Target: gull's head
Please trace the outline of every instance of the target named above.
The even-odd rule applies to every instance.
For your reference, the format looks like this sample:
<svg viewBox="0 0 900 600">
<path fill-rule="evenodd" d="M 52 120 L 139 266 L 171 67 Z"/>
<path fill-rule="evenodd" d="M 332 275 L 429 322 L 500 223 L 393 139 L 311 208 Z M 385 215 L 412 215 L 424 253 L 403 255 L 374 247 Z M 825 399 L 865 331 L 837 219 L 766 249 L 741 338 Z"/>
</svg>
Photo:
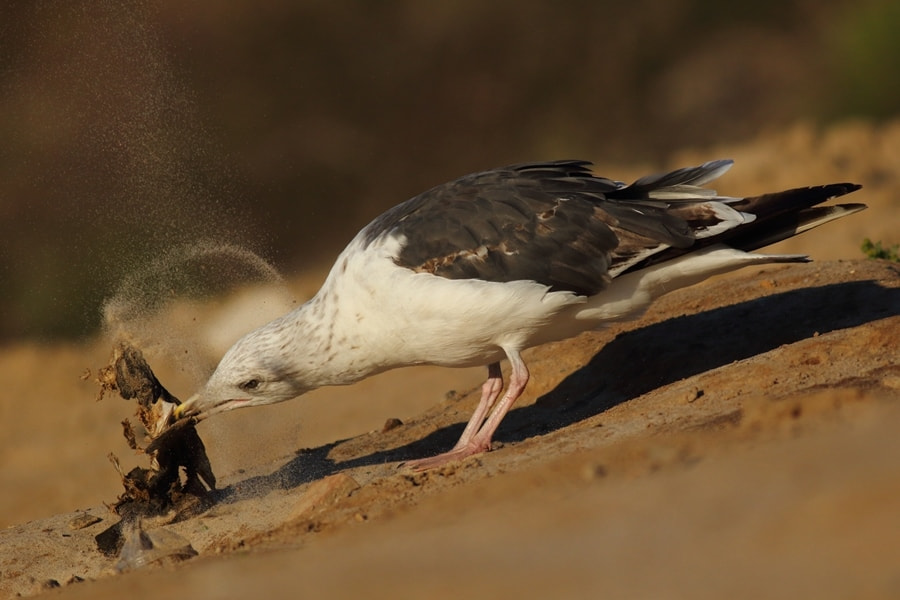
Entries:
<svg viewBox="0 0 900 600">
<path fill-rule="evenodd" d="M 276 403 L 294 398 L 309 390 L 300 380 L 300 375 L 292 365 L 290 344 L 285 344 L 280 330 L 270 325 L 249 333 L 237 342 L 224 356 L 210 378 L 200 391 L 174 409 L 175 420 L 189 416 L 201 420 L 218 413 L 238 408 Z"/>
</svg>

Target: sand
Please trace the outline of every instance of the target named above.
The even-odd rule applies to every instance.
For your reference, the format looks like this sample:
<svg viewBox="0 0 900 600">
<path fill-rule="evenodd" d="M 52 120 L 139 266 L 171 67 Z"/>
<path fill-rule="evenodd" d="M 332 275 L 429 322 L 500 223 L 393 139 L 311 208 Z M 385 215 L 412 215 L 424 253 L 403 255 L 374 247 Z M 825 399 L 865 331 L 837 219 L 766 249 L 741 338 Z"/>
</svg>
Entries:
<svg viewBox="0 0 900 600">
<path fill-rule="evenodd" d="M 868 185 L 851 200 L 870 203 L 871 209 L 773 249 L 808 252 L 823 260 L 808 264 L 754 268 L 663 297 L 642 319 L 526 352 L 533 378 L 524 396 L 500 427 L 494 451 L 433 472 L 411 473 L 400 463 L 451 447 L 477 400 L 482 370 L 412 369 L 388 373 L 354 386 L 320 390 L 292 403 L 231 413 L 199 426 L 219 482 L 219 502 L 201 515 L 171 523 L 164 517 L 143 523 L 147 532 L 168 532 L 173 546 L 187 543 L 197 556 L 172 555 L 136 568 L 99 553 L 94 537 L 118 519 L 105 508 L 122 490 L 105 454 L 114 450 L 126 466 L 143 460 L 126 448 L 118 422 L 134 408 L 114 397 L 98 402 L 91 375 L 110 358 L 111 346 L 103 338 L 78 345 L 22 345 L 3 349 L 0 359 L 8 400 L 0 405 L 0 489 L 0 597 L 52 593 L 70 598 L 169 597 L 443 597 L 513 595 L 521 597 L 847 598 L 900 597 L 900 353 L 900 265 L 864 259 L 857 249 L 862 233 L 888 242 L 897 228 L 898 178 L 885 154 L 896 134 L 854 124 L 822 135 L 798 129 L 725 151 L 748 158 L 747 183 L 762 192 L 779 163 L 793 166 L 773 187 L 845 179 Z M 174 361 L 156 372 L 175 395 L 186 398 L 193 383 Z M 861 143 L 879 152 L 838 168 L 817 167 Z M 403 423 L 391 429 L 382 427 L 393 416 Z"/>
</svg>

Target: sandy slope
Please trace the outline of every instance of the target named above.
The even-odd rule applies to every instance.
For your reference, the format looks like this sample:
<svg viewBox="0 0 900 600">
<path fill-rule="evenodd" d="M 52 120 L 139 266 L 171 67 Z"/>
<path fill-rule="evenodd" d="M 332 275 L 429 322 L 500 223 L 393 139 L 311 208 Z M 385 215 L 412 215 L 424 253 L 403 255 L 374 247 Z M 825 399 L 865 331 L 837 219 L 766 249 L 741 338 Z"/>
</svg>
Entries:
<svg viewBox="0 0 900 600">
<path fill-rule="evenodd" d="M 200 427 L 221 484 L 221 503 L 200 516 L 175 523 L 147 522 L 146 529 L 171 531 L 183 537 L 201 555 L 176 565 L 153 565 L 117 576 L 114 560 L 98 554 L 93 537 L 116 520 L 103 506 L 120 492 L 118 479 L 104 456 L 114 450 L 128 467 L 141 461 L 126 450 L 118 424 L 133 408 L 116 398 L 94 403 L 97 387 L 79 375 L 107 363 L 111 346 L 104 340 L 81 346 L 19 346 L 0 350 L 0 370 L 5 382 L 0 414 L 0 523 L 0 596 L 34 595 L 59 583 L 61 595 L 97 598 L 185 593 L 203 597 L 334 595 L 447 597 L 470 591 L 475 595 L 651 597 L 897 597 L 900 593 L 900 514 L 898 507 L 900 408 L 900 267 L 867 260 L 822 260 L 812 264 L 749 270 L 667 296 L 640 321 L 527 352 L 533 377 L 522 403 L 503 421 L 495 451 L 435 473 L 411 474 L 397 467 L 402 460 L 450 447 L 476 401 L 482 370 L 413 369 L 384 374 L 355 386 L 317 391 L 300 401 L 225 415 Z M 739 164 L 719 187 L 722 192 L 755 191 L 842 179 L 862 181 L 867 187 L 852 200 L 868 202 L 872 209 L 775 248 L 825 258 L 856 257 L 861 236 L 893 242 L 898 228 L 900 125 L 881 128 L 850 124 L 819 134 L 803 126 L 736 147 L 685 155 L 685 161 L 732 155 Z M 150 356 L 154 369 L 175 394 L 184 397 L 193 389 L 191 375 Z M 84 512 L 102 520 L 79 529 L 74 523 Z M 387 417 L 400 417 L 404 425 L 382 432 Z"/>
<path fill-rule="evenodd" d="M 218 465 L 223 501 L 199 517 L 161 526 L 182 536 L 201 554 L 174 571 L 150 566 L 137 573 L 110 578 L 115 561 L 96 552 L 93 537 L 114 521 L 100 506 L 86 511 L 104 520 L 83 529 L 71 528 L 76 514 L 59 515 L 6 529 L 0 536 L 0 588 L 7 594 L 38 592 L 51 581 L 97 580 L 66 586 L 66 595 L 118 596 L 126 591 L 205 594 L 209 585 L 230 594 L 239 589 L 286 594 L 301 589 L 319 593 L 403 592 L 449 598 L 458 584 L 495 592 L 610 591 L 701 597 L 766 593 L 834 595 L 857 590 L 888 595 L 900 591 L 900 572 L 891 549 L 900 548 L 900 515 L 895 506 L 900 487 L 897 341 L 900 337 L 900 274 L 897 267 L 869 260 L 769 268 L 754 277 L 724 279 L 667 297 L 642 321 L 529 351 L 535 385 L 503 426 L 496 451 L 434 473 L 410 474 L 396 463 L 451 445 L 477 394 L 455 395 L 394 430 L 373 432 L 295 453 L 296 444 L 271 442 L 264 455 L 282 454 L 230 472 Z M 211 449 L 229 441 L 200 428 Z"/>
</svg>

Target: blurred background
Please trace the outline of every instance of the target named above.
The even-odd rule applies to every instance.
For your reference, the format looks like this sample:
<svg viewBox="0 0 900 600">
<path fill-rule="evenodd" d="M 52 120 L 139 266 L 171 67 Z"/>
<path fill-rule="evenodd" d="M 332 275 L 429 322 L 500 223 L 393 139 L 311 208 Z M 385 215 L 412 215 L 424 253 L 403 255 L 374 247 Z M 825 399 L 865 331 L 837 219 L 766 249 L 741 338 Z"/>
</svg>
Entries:
<svg viewBox="0 0 900 600">
<path fill-rule="evenodd" d="M 681 149 L 732 143 L 804 123 L 815 131 L 855 118 L 878 127 L 900 112 L 900 4 L 892 0 L 715 2 L 711 0 L 399 1 L 272 0 L 117 2 L 3 2 L 0 14 L 0 341 L 71 339 L 93 334 L 100 325 L 100 306 L 131 273 L 174 248 L 201 241 L 234 243 L 259 254 L 287 274 L 325 266 L 361 226 L 386 208 L 432 186 L 468 172 L 521 161 L 566 158 L 593 159 L 601 174 L 623 179 L 622 165 L 656 170 L 670 165 Z M 200 274 L 215 282 L 222 274 L 215 267 L 199 266 Z M 792 185 L 825 182 L 793 180 Z"/>
</svg>

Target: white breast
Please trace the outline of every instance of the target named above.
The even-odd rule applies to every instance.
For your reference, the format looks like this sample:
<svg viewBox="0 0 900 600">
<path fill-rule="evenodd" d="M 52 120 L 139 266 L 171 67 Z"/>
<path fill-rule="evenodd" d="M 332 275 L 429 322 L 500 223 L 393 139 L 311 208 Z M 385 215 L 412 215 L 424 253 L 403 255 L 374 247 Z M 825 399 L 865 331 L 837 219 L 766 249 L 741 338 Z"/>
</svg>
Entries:
<svg viewBox="0 0 900 600">
<path fill-rule="evenodd" d="M 395 264 L 392 258 L 403 243 L 402 239 L 387 236 L 359 252 L 357 241 L 352 242 L 338 260 L 323 289 L 339 301 L 341 315 L 335 325 L 335 335 L 363 342 L 378 359 L 392 364 L 383 367 L 428 363 L 446 366 L 482 365 L 503 358 L 503 346 L 521 348 L 530 346 L 541 330 L 552 325 L 553 317 L 566 307 L 584 303 L 586 299 L 567 292 L 549 292 L 547 286 L 526 281 L 500 283 L 471 279 L 452 280 L 426 273 L 417 273 Z"/>
</svg>

